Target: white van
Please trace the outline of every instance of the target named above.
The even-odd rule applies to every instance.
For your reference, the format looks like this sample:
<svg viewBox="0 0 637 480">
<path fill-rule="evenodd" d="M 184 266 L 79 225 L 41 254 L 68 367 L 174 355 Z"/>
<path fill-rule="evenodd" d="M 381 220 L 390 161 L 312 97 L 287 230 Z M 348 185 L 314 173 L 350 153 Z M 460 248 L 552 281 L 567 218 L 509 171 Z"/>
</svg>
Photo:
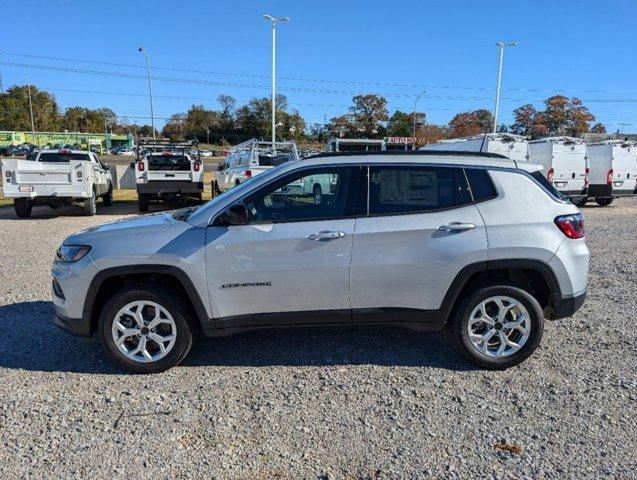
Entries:
<svg viewBox="0 0 637 480">
<path fill-rule="evenodd" d="M 483 152 L 500 154 L 505 156 L 510 159 L 517 161 L 528 161 L 528 142 L 526 137 L 507 133 L 491 133 L 447 140 L 442 140 L 432 144 L 425 145 L 419 150 L 458 151 Z"/>
<path fill-rule="evenodd" d="M 621 140 L 610 140 L 588 144 L 589 169 L 590 167 L 589 178 L 590 183 L 588 195 L 589 199 L 594 199 L 599 205 L 604 206 L 610 205 L 614 197 L 637 194 L 637 143 Z"/>
<path fill-rule="evenodd" d="M 578 206 L 582 206 L 587 202 L 588 186 L 588 159 L 586 145 L 582 139 L 564 136 L 550 137 L 529 141 L 529 160 L 544 165 L 547 180 L 551 183 L 564 195 Z"/>
</svg>

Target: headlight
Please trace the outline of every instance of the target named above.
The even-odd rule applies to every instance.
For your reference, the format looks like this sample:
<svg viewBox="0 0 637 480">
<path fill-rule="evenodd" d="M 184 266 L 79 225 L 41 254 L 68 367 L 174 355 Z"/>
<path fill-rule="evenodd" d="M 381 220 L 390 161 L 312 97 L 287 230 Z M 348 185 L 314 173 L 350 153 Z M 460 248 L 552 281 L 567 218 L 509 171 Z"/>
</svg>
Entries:
<svg viewBox="0 0 637 480">
<path fill-rule="evenodd" d="M 56 260 L 63 262 L 74 262 L 79 260 L 85 256 L 91 249 L 91 246 L 79 245 L 63 245 L 56 251 Z"/>
</svg>

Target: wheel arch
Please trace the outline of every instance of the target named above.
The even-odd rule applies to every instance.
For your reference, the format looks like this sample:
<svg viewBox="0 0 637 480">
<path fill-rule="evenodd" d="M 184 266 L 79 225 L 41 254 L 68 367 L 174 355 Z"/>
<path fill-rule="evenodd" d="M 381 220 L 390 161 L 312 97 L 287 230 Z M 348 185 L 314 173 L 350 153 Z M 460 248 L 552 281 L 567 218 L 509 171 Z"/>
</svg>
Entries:
<svg viewBox="0 0 637 480">
<path fill-rule="evenodd" d="M 124 286 L 136 282 L 159 282 L 176 289 L 192 307 L 192 313 L 202 330 L 210 328 L 212 324 L 205 306 L 193 283 L 185 272 L 179 268 L 171 265 L 151 264 L 147 265 L 132 265 L 109 268 L 98 272 L 92 280 L 83 306 L 82 320 L 90 325 L 90 333 L 96 332 L 101 308 L 110 296 Z"/>
<path fill-rule="evenodd" d="M 444 298 L 441 308 L 445 321 L 449 320 L 465 294 L 482 287 L 496 284 L 504 281 L 519 285 L 536 298 L 544 310 L 548 313 L 551 307 L 551 302 L 554 296 L 561 296 L 561 290 L 556 275 L 547 263 L 537 259 L 502 259 L 473 263 L 463 268 L 456 276 L 452 282 Z"/>
</svg>

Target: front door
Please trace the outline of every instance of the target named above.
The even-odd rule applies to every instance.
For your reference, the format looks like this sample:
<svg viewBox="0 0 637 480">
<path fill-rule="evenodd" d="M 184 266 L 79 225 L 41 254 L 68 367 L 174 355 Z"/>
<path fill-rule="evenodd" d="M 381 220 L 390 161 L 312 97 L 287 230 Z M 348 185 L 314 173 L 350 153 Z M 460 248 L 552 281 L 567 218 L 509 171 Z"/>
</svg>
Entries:
<svg viewBox="0 0 637 480">
<path fill-rule="evenodd" d="M 357 169 L 346 167 L 321 167 L 288 174 L 284 178 L 265 186 L 241 200 L 250 213 L 249 225 L 214 227 L 207 228 L 206 273 L 210 299 L 216 326 L 226 328 L 255 325 L 272 325 L 350 322 L 349 273 L 355 220 Z M 319 201 L 302 187 L 302 179 L 309 175 L 320 180 L 322 176 L 335 175 L 337 184 L 329 194 L 322 195 Z"/>
<path fill-rule="evenodd" d="M 351 274 L 351 299 L 354 323 L 378 320 L 426 321 L 427 314 L 440 308 L 443 299 L 454 278 L 465 265 L 487 260 L 487 241 L 484 223 L 470 196 L 462 168 L 420 165 L 371 167 L 369 173 L 369 216 L 358 218 L 355 226 Z"/>
</svg>

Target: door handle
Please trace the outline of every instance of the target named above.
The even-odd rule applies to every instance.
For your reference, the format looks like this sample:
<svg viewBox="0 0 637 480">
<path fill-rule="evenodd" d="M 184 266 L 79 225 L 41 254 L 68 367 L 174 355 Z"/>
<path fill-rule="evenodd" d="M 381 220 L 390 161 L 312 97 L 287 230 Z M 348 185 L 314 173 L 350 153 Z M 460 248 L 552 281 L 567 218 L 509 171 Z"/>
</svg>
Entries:
<svg viewBox="0 0 637 480">
<path fill-rule="evenodd" d="M 458 232 L 470 230 L 476 228 L 476 225 L 471 223 L 452 222 L 446 225 L 442 225 L 437 229 L 441 231 L 452 232 Z"/>
<path fill-rule="evenodd" d="M 345 236 L 345 232 L 335 231 L 321 231 L 307 235 L 307 239 L 319 241 L 326 240 L 331 240 L 341 238 Z"/>
</svg>

